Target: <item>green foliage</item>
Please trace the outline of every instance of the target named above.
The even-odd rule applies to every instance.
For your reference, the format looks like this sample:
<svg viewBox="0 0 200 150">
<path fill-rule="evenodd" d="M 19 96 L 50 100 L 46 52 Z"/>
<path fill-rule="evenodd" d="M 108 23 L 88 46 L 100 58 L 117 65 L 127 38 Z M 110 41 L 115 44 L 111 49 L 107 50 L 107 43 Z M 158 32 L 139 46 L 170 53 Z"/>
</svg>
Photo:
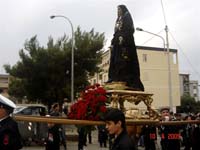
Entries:
<svg viewBox="0 0 200 150">
<path fill-rule="evenodd" d="M 186 94 L 182 96 L 181 99 L 181 107 L 180 105 L 177 109 L 178 112 L 185 113 L 195 113 L 200 111 L 200 102 L 196 102 L 194 98 L 189 95 Z"/>
<path fill-rule="evenodd" d="M 43 103 L 49 104 L 61 101 L 66 97 L 70 98 L 71 82 L 71 52 L 72 48 L 71 41 L 73 39 L 70 39 L 65 35 L 54 42 L 53 37 L 49 37 L 47 47 L 40 46 L 37 36 L 35 36 L 25 42 L 24 48 L 19 51 L 20 60 L 14 66 L 4 65 L 6 72 L 10 74 L 13 78 L 9 86 L 9 94 L 19 99 L 20 99 L 26 96 L 28 100 L 35 101 L 40 101 Z M 83 89 L 88 83 L 88 75 L 98 71 L 98 64 L 101 60 L 101 50 L 103 46 L 104 42 L 104 33 L 95 33 L 93 29 L 89 32 L 82 32 L 79 26 L 75 32 L 74 61 L 74 89 L 76 93 Z"/>
</svg>

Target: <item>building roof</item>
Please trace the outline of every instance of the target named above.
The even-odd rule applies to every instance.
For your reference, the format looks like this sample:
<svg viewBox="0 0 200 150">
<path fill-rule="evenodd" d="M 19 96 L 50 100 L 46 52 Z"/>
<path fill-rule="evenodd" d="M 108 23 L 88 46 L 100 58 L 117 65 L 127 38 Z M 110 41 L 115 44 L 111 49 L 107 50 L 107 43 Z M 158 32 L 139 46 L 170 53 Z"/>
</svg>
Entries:
<svg viewBox="0 0 200 150">
<path fill-rule="evenodd" d="M 152 51 L 166 51 L 166 47 L 165 49 L 163 48 L 156 47 L 142 46 L 136 46 L 136 49 L 139 50 L 145 50 L 149 51 L 147 50 Z M 169 49 L 171 53 L 172 52 L 177 53 L 177 49 Z M 109 50 L 109 49 L 105 51 L 104 50 L 103 55 L 106 55 L 107 52 L 108 54 Z"/>
<path fill-rule="evenodd" d="M 142 46 L 136 46 L 137 49 L 147 50 L 156 51 L 166 51 L 166 47 L 165 49 L 163 48 L 154 47 Z M 177 49 L 168 49 L 171 51 L 169 52 L 173 52 L 177 53 Z"/>
</svg>

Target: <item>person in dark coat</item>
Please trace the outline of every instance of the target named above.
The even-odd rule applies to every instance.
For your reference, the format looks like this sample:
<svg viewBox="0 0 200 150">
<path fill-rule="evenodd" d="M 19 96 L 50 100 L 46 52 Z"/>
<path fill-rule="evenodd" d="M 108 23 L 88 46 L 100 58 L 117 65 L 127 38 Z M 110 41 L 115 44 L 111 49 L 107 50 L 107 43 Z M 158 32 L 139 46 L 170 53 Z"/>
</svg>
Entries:
<svg viewBox="0 0 200 150">
<path fill-rule="evenodd" d="M 131 139 L 128 135 L 126 128 L 125 120 L 125 116 L 123 112 L 122 111 L 118 109 L 112 108 L 113 109 L 109 109 L 107 113 L 106 113 L 104 117 L 104 121 L 106 122 L 106 129 L 107 129 L 109 134 L 112 135 L 114 135 L 115 138 L 113 143 L 111 147 L 111 150 L 133 150 L 137 149 L 134 147 L 136 147 Z"/>
<path fill-rule="evenodd" d="M 192 124 L 187 124 L 183 126 L 182 134 L 183 140 L 184 150 L 190 150 L 192 146 L 192 139 L 191 141 L 192 137 Z M 185 117 L 186 122 L 187 121 L 190 121 L 192 118 L 193 117 L 189 115 Z"/>
<path fill-rule="evenodd" d="M 193 124 L 192 129 L 191 141 L 192 145 L 192 150 L 199 150 L 200 144 L 200 125 L 198 124 Z M 197 120 L 199 120 L 199 118 L 194 118 Z"/>
<path fill-rule="evenodd" d="M 57 126 L 59 132 L 60 140 L 60 141 L 64 148 L 64 150 L 67 150 L 67 141 L 64 127 L 60 124 L 56 124 L 55 126 Z M 61 116 L 60 110 L 60 106 L 59 103 L 54 103 L 52 106 L 50 114 L 52 116 L 57 117 Z"/>
<path fill-rule="evenodd" d="M 45 145 L 46 150 L 60 150 L 60 135 L 59 126 L 55 124 L 49 123 L 48 124 L 48 131 L 46 140 Z"/>
<path fill-rule="evenodd" d="M 98 140 L 101 148 L 102 147 L 107 147 L 108 134 L 106 129 L 104 125 L 99 125 L 98 128 Z"/>
<path fill-rule="evenodd" d="M 141 134 L 142 136 L 143 134 L 144 142 L 145 150 L 156 150 L 155 141 L 157 140 L 156 127 L 154 126 L 149 125 L 145 125 L 142 127 Z"/>
<path fill-rule="evenodd" d="M 87 139 L 87 132 L 85 126 L 79 126 L 78 129 L 78 150 L 83 150 L 85 145 L 86 147 L 87 145 L 86 143 Z"/>
<path fill-rule="evenodd" d="M 14 120 L 13 119 L 10 115 L 13 111 L 16 106 L 13 102 L 8 99 L 0 94 L 0 150 L 18 150 L 22 148 L 22 142 L 21 135 L 20 135 L 17 122 Z"/>
<path fill-rule="evenodd" d="M 108 79 L 107 83 L 115 82 L 125 82 L 126 86 L 130 87 L 135 90 L 144 91 L 144 87 L 140 79 L 140 70 L 137 53 L 134 39 L 133 35 L 135 30 L 134 27 L 132 18 L 130 13 L 125 5 L 119 5 L 118 8 L 118 15 L 115 26 L 115 30 L 113 38 L 111 42 L 111 52 L 109 70 L 108 75 Z"/>
<path fill-rule="evenodd" d="M 60 116 L 61 115 L 60 112 L 60 108 L 59 103 L 55 103 L 51 106 L 50 115 L 53 116 Z"/>
<path fill-rule="evenodd" d="M 180 135 L 179 130 L 180 132 L 180 127 L 177 126 L 173 126 L 161 125 L 160 130 L 161 140 L 161 144 L 162 150 L 180 150 Z M 173 118 L 170 115 L 170 108 L 168 107 L 163 107 L 161 110 L 161 121 L 176 121 L 171 119 Z"/>
</svg>

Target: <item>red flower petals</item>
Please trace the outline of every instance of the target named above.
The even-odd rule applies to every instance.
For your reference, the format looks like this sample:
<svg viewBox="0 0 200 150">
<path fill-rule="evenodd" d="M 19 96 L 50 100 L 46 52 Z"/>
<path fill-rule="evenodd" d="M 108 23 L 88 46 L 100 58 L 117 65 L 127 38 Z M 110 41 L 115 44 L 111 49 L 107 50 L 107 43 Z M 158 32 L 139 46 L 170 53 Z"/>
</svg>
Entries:
<svg viewBox="0 0 200 150">
<path fill-rule="evenodd" d="M 75 103 L 71 106 L 70 111 L 68 114 L 68 118 L 72 119 L 87 120 L 100 120 L 102 114 L 103 115 L 106 111 L 106 106 L 107 102 L 106 91 L 103 87 L 100 86 L 100 84 L 94 84 L 96 85 L 89 86 L 88 85 L 82 93 L 81 91 L 81 96 L 76 103 Z"/>
</svg>

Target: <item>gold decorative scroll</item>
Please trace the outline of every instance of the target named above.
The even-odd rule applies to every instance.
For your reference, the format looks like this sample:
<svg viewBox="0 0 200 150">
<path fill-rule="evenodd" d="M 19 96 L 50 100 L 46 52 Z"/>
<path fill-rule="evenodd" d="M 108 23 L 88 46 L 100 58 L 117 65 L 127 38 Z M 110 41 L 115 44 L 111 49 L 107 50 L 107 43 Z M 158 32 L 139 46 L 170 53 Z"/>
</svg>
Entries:
<svg viewBox="0 0 200 150">
<path fill-rule="evenodd" d="M 150 119 L 156 119 L 160 116 L 159 115 L 151 106 L 151 105 L 153 101 L 153 97 L 152 99 L 153 94 L 151 93 L 144 92 L 140 91 L 124 90 L 107 90 L 107 94 L 110 96 L 111 102 L 111 107 L 116 108 L 118 108 L 124 111 L 126 110 L 124 106 L 124 102 L 127 101 L 134 104 L 134 105 L 138 105 L 141 101 L 142 102 L 147 106 L 147 109 L 149 113 Z"/>
</svg>

